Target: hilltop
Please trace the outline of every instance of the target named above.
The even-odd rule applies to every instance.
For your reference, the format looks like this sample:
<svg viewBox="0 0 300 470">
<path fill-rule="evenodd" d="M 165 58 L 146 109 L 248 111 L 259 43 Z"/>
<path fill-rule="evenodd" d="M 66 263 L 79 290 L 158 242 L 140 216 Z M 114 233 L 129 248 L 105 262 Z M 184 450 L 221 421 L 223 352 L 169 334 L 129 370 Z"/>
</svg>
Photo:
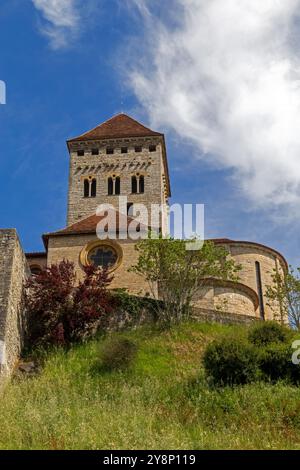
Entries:
<svg viewBox="0 0 300 470">
<path fill-rule="evenodd" d="M 207 343 L 218 336 L 242 333 L 246 326 L 236 326 L 200 323 L 189 323 L 173 328 L 169 331 L 153 331 L 148 328 L 112 335 L 126 337 L 138 345 L 138 356 L 131 370 L 123 372 L 101 372 L 95 367 L 99 349 L 108 339 L 102 337 L 74 347 L 68 351 L 55 350 L 42 357 L 41 371 L 33 377 L 18 374 L 6 388 L 0 402 L 1 425 L 0 432 L 0 449 L 242 449 L 300 449 L 300 389 L 280 383 L 276 385 L 258 383 L 234 388 L 227 387 L 220 389 L 211 387 L 204 376 L 200 358 Z"/>
</svg>

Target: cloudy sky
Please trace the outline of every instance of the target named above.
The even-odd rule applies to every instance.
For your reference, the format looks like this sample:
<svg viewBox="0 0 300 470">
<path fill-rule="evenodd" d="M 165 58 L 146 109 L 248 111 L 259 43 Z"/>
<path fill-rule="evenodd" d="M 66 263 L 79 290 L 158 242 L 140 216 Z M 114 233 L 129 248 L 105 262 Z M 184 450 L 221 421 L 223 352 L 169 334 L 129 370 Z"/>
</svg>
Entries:
<svg viewBox="0 0 300 470">
<path fill-rule="evenodd" d="M 253 240 L 272 246 L 283 252 L 291 263 L 299 265 L 300 243 L 300 64 L 300 0 L 164 0 L 0 0 L 0 77 L 7 85 L 7 105 L 0 105 L 1 168 L 0 177 L 1 188 L 0 227 L 17 227 L 25 250 L 42 250 L 40 234 L 65 226 L 68 165 L 66 139 L 84 132 L 117 113 L 123 111 L 166 134 L 172 182 L 173 203 L 205 203 L 206 219 L 206 236 Z"/>
</svg>

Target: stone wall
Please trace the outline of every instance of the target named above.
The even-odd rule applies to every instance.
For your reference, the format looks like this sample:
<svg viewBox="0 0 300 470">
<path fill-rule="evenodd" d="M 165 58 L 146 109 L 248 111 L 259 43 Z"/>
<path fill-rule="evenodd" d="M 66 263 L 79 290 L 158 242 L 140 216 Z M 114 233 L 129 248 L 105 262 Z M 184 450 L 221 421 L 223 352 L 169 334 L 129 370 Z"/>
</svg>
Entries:
<svg viewBox="0 0 300 470">
<path fill-rule="evenodd" d="M 2 378 L 9 375 L 20 354 L 23 342 L 24 328 L 24 314 L 22 302 L 23 292 L 23 283 L 29 273 L 29 269 L 16 232 L 14 229 L 0 230 L 0 374 Z"/>
<path fill-rule="evenodd" d="M 200 308 L 195 307 L 193 310 L 193 319 L 200 322 L 210 322 L 226 324 L 241 324 L 250 325 L 254 323 L 252 322 L 258 321 L 262 321 L 258 318 L 245 315 L 237 315 L 233 312 L 222 312 L 210 309 Z"/>
<path fill-rule="evenodd" d="M 272 277 L 275 269 L 282 273 L 285 268 L 282 257 L 275 251 L 267 247 L 258 244 L 246 242 L 233 242 L 226 245 L 229 250 L 231 255 L 237 263 L 241 265 L 242 269 L 239 273 L 240 281 L 248 286 L 259 294 L 256 273 L 256 262 L 259 263 L 261 274 L 263 297 L 263 305 L 265 317 L 266 320 L 270 320 L 275 319 L 279 320 L 281 315 L 280 311 L 280 307 L 273 305 L 272 309 L 268 304 L 269 302 L 266 296 L 266 290 L 268 285 L 272 285 Z M 258 308 L 257 316 L 260 316 L 260 309 Z"/>
<path fill-rule="evenodd" d="M 80 262 L 80 253 L 91 241 L 100 241 L 96 235 L 80 234 L 78 235 L 50 236 L 48 244 L 48 266 L 52 264 L 56 264 L 66 259 L 74 263 L 76 272 L 78 279 L 82 279 L 84 273 L 83 268 Z M 124 288 L 129 290 L 131 294 L 142 295 L 147 295 L 149 292 L 149 287 L 147 281 L 140 276 L 129 271 L 129 268 L 137 262 L 138 255 L 135 249 L 135 243 L 130 240 L 115 240 L 122 252 L 122 257 L 121 262 L 117 269 L 111 273 L 114 277 L 110 288 Z"/>
<path fill-rule="evenodd" d="M 239 282 L 235 282 L 216 279 L 208 279 L 205 287 L 202 287 L 193 298 L 193 306 L 199 308 L 222 313 L 223 312 L 233 312 L 237 315 L 257 317 L 259 316 L 258 307 L 258 297 L 255 291 L 250 287 Z"/>
<path fill-rule="evenodd" d="M 127 196 L 128 202 L 144 204 L 150 213 L 151 204 L 167 204 L 167 189 L 165 179 L 165 171 L 163 151 L 163 142 L 161 137 L 150 137 L 148 138 L 122 139 L 74 143 L 71 144 L 70 153 L 68 208 L 67 225 L 71 225 L 79 220 L 94 214 L 99 204 L 112 204 L 117 210 L 119 205 L 119 196 L 108 195 L 108 186 L 107 181 L 109 177 L 119 176 L 121 180 L 121 196 Z M 144 176 L 145 180 L 144 194 L 132 194 L 131 177 L 137 173 Z M 97 192 L 96 197 L 84 198 L 84 180 L 89 177 L 97 179 Z M 114 154 L 106 155 L 106 147 L 114 148 Z M 156 145 L 156 152 L 150 152 L 148 145 Z M 99 155 L 92 155 L 92 148 L 99 148 Z M 128 147 L 128 153 L 121 153 L 121 147 Z M 142 152 L 135 152 L 135 146 L 141 146 Z M 78 150 L 84 150 L 84 156 L 78 156 Z M 148 227 L 150 222 L 143 220 Z M 165 222 L 159 224 L 165 226 Z"/>
</svg>

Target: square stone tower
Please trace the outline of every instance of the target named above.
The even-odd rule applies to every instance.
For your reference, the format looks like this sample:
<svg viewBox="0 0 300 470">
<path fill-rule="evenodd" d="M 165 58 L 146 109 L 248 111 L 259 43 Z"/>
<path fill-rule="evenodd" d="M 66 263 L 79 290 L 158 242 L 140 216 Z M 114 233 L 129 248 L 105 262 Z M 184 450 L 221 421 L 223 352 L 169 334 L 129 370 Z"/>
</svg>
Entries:
<svg viewBox="0 0 300 470">
<path fill-rule="evenodd" d="M 71 225 L 95 213 L 97 207 L 101 204 L 109 204 L 119 211 L 119 196 L 127 196 L 126 212 L 131 216 L 132 204 L 144 204 L 148 210 L 149 216 L 148 226 L 152 225 L 150 218 L 152 204 L 162 207 L 158 225 L 151 227 L 161 229 L 164 234 L 167 227 L 167 216 L 168 200 L 170 196 L 170 185 L 165 140 L 163 134 L 151 130 L 125 114 L 119 114 L 80 136 L 67 141 L 70 158 L 68 204 L 67 225 Z"/>
</svg>

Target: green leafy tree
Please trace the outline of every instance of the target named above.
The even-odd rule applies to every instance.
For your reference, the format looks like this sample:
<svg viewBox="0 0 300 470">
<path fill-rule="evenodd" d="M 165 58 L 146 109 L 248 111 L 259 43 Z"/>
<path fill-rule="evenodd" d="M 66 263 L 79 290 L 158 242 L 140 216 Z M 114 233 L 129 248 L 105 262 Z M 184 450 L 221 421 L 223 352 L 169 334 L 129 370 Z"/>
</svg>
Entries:
<svg viewBox="0 0 300 470">
<path fill-rule="evenodd" d="M 268 305 L 278 317 L 278 306 L 280 313 L 280 319 L 281 323 L 285 323 L 285 319 L 288 318 L 292 327 L 300 330 L 300 267 L 294 270 L 290 265 L 288 273 L 283 274 L 275 270 L 272 276 L 272 285 L 267 286 L 266 295 L 268 299 Z"/>
<path fill-rule="evenodd" d="M 130 269 L 147 279 L 151 295 L 157 300 L 157 311 L 159 319 L 163 324 L 177 323 L 189 316 L 191 309 L 191 303 L 195 294 L 200 292 L 202 288 L 209 284 L 209 278 L 217 278 L 227 280 L 238 280 L 237 274 L 240 268 L 229 255 L 228 251 L 223 247 L 208 241 L 204 243 L 202 249 L 192 250 L 186 250 L 187 241 L 168 238 L 150 238 L 142 240 L 135 246 L 139 255 L 137 264 Z"/>
</svg>

